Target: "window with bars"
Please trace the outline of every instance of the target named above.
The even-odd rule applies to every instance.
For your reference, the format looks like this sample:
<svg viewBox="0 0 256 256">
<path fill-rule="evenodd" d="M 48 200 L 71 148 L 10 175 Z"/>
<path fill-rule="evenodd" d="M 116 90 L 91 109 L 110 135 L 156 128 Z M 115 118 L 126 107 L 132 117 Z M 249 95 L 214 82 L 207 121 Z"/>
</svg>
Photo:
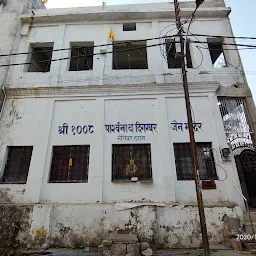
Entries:
<svg viewBox="0 0 256 256">
<path fill-rule="evenodd" d="M 53 151 L 51 167 L 49 182 L 52 183 L 71 183 L 88 182 L 89 155 L 90 147 L 87 145 L 80 145 L 78 146 L 54 146 Z"/>
<path fill-rule="evenodd" d="M 129 42 L 125 41 L 127 42 L 114 42 L 113 45 L 113 50 L 112 67 L 114 70 L 123 69 L 148 69 L 147 54 L 147 50 L 146 41 L 132 42 L 133 41 Z"/>
<path fill-rule="evenodd" d="M 50 70 L 52 57 L 53 47 L 53 43 L 41 43 L 39 44 L 31 44 L 30 47 L 31 50 L 30 51 L 32 52 L 29 57 L 29 63 L 27 71 L 30 72 L 49 72 Z"/>
<path fill-rule="evenodd" d="M 166 40 L 166 49 L 167 57 L 168 69 L 182 68 L 181 67 L 181 61 L 176 51 L 176 49 L 177 41 L 176 44 L 174 40 Z M 192 63 L 191 55 L 190 50 L 190 46 L 189 39 L 186 44 L 186 53 L 187 67 L 189 68 L 193 68 Z"/>
<path fill-rule="evenodd" d="M 218 103 L 223 122 L 224 128 L 226 135 L 227 141 L 231 146 L 233 150 L 240 144 L 242 148 L 246 144 L 244 143 L 254 144 L 253 136 L 253 131 L 250 124 L 247 111 L 246 109 L 245 100 L 242 98 L 240 98 L 218 97 Z"/>
<path fill-rule="evenodd" d="M 94 46 L 94 42 L 85 42 L 81 43 L 75 42 L 77 43 L 71 43 L 71 55 L 69 71 L 75 71 L 92 70 L 93 68 L 93 58 Z"/>
<path fill-rule="evenodd" d="M 29 170 L 32 153 L 33 147 L 31 146 L 10 146 L 9 148 L 8 146 L 8 151 L 6 163 L 4 171 L 2 177 L 1 176 L 0 181 L 1 183 L 12 184 L 26 184 L 28 174 Z"/>
<path fill-rule="evenodd" d="M 148 181 L 152 180 L 151 152 L 151 148 L 150 144 L 119 144 L 113 145 L 112 152 L 112 181 L 130 181 L 132 177 L 137 177 L 139 181 Z"/>
<path fill-rule="evenodd" d="M 190 143 L 175 143 L 174 146 L 175 159 L 177 176 L 177 180 L 194 180 L 194 174 L 192 162 L 192 157 L 190 147 Z M 199 167 L 199 174 L 201 180 L 214 180 L 218 179 L 216 172 L 215 164 L 212 151 L 212 147 L 211 143 L 196 143 L 197 154 Z"/>
</svg>

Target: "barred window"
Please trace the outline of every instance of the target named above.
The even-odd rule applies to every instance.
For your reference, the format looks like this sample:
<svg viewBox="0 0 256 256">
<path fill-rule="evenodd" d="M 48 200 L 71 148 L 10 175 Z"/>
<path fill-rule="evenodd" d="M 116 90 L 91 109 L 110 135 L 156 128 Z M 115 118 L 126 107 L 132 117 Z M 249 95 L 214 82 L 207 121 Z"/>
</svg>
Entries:
<svg viewBox="0 0 256 256">
<path fill-rule="evenodd" d="M 12 184 L 26 184 L 29 169 L 31 158 L 33 147 L 31 146 L 10 146 L 12 147 L 8 147 L 8 153 L 5 167 L 4 172 L 0 180 L 1 183 Z"/>
<path fill-rule="evenodd" d="M 177 176 L 177 180 L 194 180 L 194 173 L 193 169 L 191 152 L 190 147 L 190 143 L 175 143 L 174 146 L 175 159 Z M 216 180 L 217 178 L 216 170 L 212 151 L 212 147 L 211 143 L 196 143 L 197 155 L 199 167 L 199 174 L 201 180 Z"/>
<path fill-rule="evenodd" d="M 52 160 L 49 183 L 72 183 L 87 182 L 88 180 L 89 153 L 90 147 L 87 145 L 81 145 L 77 146 L 53 146 L 53 153 Z"/>
<path fill-rule="evenodd" d="M 151 152 L 151 148 L 150 144 L 120 144 L 116 145 L 113 145 L 112 156 L 112 181 L 118 181 L 131 180 L 132 177 L 138 177 L 138 180 L 145 181 L 152 180 Z"/>
<path fill-rule="evenodd" d="M 71 55 L 69 71 L 75 71 L 92 70 L 93 68 L 93 58 L 94 46 L 94 42 L 72 42 L 71 45 Z"/>
</svg>

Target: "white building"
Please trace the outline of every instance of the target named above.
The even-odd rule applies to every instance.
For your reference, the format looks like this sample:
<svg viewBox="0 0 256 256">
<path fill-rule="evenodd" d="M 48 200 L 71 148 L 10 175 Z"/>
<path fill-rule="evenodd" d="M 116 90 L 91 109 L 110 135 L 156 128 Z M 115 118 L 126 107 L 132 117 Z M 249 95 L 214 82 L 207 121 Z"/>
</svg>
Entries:
<svg viewBox="0 0 256 256">
<path fill-rule="evenodd" d="M 0 156 L 2 224 L 6 231 L 5 236 L 10 237 L 15 232 L 17 241 L 28 246 L 69 245 L 88 243 L 92 246 L 97 245 L 111 232 L 124 233 L 136 233 L 141 241 L 145 240 L 166 247 L 196 247 L 201 245 L 200 229 L 189 145 L 189 138 L 180 64 L 176 57 L 173 39 L 177 35 L 173 3 L 161 3 L 61 9 L 41 9 L 29 11 L 17 18 L 17 34 L 8 40 L 14 42 L 10 48 L 1 48 L 1 54 L 18 53 L 30 53 L 10 56 L 0 63 L 22 64 L 10 66 L 6 75 L 2 75 L 5 99 L 1 114 L 0 127 L 1 150 Z M 189 87 L 200 166 L 201 178 L 209 181 L 203 183 L 203 195 L 208 232 L 211 245 L 223 242 L 224 215 L 243 217 L 244 203 L 235 186 L 246 191 L 246 178 L 241 188 L 234 155 L 225 158 L 222 153 L 224 148 L 228 148 L 226 135 L 249 134 L 248 141 L 252 141 L 256 118 L 255 109 L 250 90 L 242 73 L 242 65 L 237 51 L 222 50 L 234 47 L 233 33 L 228 18 L 230 11 L 222 0 L 214 1 L 208 0 L 199 8 L 190 30 L 197 37 L 189 36 L 187 59 Z M 236 122 L 237 112 L 231 112 L 238 106 L 244 119 L 238 130 L 225 131 L 223 122 Z M 189 19 L 195 7 L 194 1 L 180 4 L 182 21 Z M 16 233 L 10 222 L 21 223 Z M 109 37 L 111 27 L 115 38 L 113 45 Z M 165 35 L 171 36 L 166 42 L 169 54 L 166 53 Z M 6 40 L 1 39 L 0 44 L 7 47 Z M 247 188 L 253 203 L 253 192 Z M 13 210 L 17 213 L 11 216 L 6 213 Z M 8 26 L 2 33 L 7 36 Z M 229 108 L 234 102 L 235 108 Z"/>
</svg>

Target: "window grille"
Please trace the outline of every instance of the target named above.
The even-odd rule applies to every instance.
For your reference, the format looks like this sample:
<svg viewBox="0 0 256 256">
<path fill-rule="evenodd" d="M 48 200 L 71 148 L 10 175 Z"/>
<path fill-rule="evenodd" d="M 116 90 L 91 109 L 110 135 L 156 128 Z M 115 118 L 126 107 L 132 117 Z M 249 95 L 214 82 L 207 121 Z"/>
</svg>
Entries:
<svg viewBox="0 0 256 256">
<path fill-rule="evenodd" d="M 253 132 L 250 125 L 244 99 L 242 98 L 236 98 L 218 97 L 218 103 L 223 122 L 224 127 L 228 143 L 231 143 L 231 147 L 234 139 L 236 140 L 235 143 L 240 143 L 242 146 L 245 143 L 249 142 L 253 143 Z"/>
<path fill-rule="evenodd" d="M 177 180 L 194 180 L 194 173 L 192 161 L 191 151 L 189 143 L 175 143 L 174 146 L 175 159 L 177 176 Z M 212 148 L 211 143 L 196 143 L 197 155 L 199 167 L 199 174 L 201 180 L 213 180 L 217 179 L 216 169 L 212 152 Z"/>
<path fill-rule="evenodd" d="M 12 147 L 8 147 L 8 152 L 7 159 L 3 175 L 0 180 L 1 183 L 14 184 L 26 184 L 31 158 L 33 147 L 31 146 L 10 146 Z"/>
<path fill-rule="evenodd" d="M 152 178 L 151 155 L 151 148 L 150 144 L 119 144 L 117 145 L 113 145 L 112 158 L 112 181 L 116 181 L 131 180 L 132 177 L 138 177 L 138 180 L 142 181 L 151 180 Z"/>
<path fill-rule="evenodd" d="M 117 70 L 118 69 L 148 69 L 147 54 L 147 50 L 146 41 L 134 42 L 129 42 L 125 41 L 127 42 L 119 42 L 113 43 L 113 56 L 112 61 L 113 61 L 112 65 L 113 69 Z"/>
<path fill-rule="evenodd" d="M 176 44 L 174 40 L 166 40 L 166 52 L 168 65 L 168 69 L 177 68 L 181 68 L 181 60 L 177 53 L 176 52 L 176 47 L 177 41 Z M 186 53 L 187 67 L 189 68 L 193 68 L 192 63 L 191 55 L 190 50 L 190 46 L 189 39 L 186 44 Z M 179 41 L 178 43 L 180 44 Z"/>
<path fill-rule="evenodd" d="M 70 65 L 69 70 L 72 71 L 93 70 L 93 61 L 94 43 L 92 42 L 85 42 L 83 43 L 71 43 L 71 54 Z"/>
<path fill-rule="evenodd" d="M 48 72 L 50 71 L 52 56 L 53 47 L 53 43 L 41 43 L 39 44 L 32 44 L 31 47 L 32 55 L 31 53 L 29 61 L 30 63 L 27 71 L 30 72 Z"/>
<path fill-rule="evenodd" d="M 86 145 L 80 146 L 53 146 L 53 153 L 52 160 L 49 183 L 65 183 L 72 182 L 70 183 L 87 182 L 88 180 L 89 154 L 90 147 Z"/>
</svg>

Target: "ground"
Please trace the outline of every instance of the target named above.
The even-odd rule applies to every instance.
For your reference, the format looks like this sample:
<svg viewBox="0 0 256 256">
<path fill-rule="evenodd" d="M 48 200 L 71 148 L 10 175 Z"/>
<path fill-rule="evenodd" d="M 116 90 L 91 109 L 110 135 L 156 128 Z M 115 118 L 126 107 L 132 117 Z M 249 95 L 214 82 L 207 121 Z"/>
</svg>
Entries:
<svg viewBox="0 0 256 256">
<path fill-rule="evenodd" d="M 225 251 L 227 250 L 223 251 L 211 252 L 211 256 L 236 256 L 247 255 L 251 255 L 250 253 L 246 252 L 240 252 L 238 253 L 234 251 Z M 172 251 L 159 251 L 154 254 L 156 256 L 170 256 L 175 255 L 174 253 L 176 252 Z M 186 254 L 175 254 L 178 255 L 195 256 L 202 256 L 204 255 L 203 252 L 200 251 L 198 252 Z M 177 251 L 177 253 L 181 252 L 182 251 Z"/>
<path fill-rule="evenodd" d="M 55 249 L 41 250 L 32 250 L 20 251 L 14 252 L 10 250 L 9 252 L 5 251 L 5 253 L 2 253 L 0 248 L 0 256 L 32 256 L 47 255 L 48 252 L 50 254 L 48 255 L 54 254 L 60 256 L 79 256 L 77 255 L 84 256 L 99 256 L 102 254 L 94 253 L 87 253 L 82 250 L 62 249 L 61 248 L 57 249 L 53 248 Z M 154 256 L 168 256 L 177 255 L 198 256 L 203 256 L 203 254 L 201 251 L 193 253 L 185 254 L 181 254 L 180 255 L 181 251 L 185 252 L 189 250 L 190 249 L 186 250 L 177 250 L 174 251 L 160 250 L 154 253 Z M 247 255 L 251 255 L 250 253 L 246 252 L 240 252 L 238 253 L 234 251 L 226 251 L 228 250 L 223 251 L 212 252 L 210 256 L 236 256 Z"/>
</svg>

